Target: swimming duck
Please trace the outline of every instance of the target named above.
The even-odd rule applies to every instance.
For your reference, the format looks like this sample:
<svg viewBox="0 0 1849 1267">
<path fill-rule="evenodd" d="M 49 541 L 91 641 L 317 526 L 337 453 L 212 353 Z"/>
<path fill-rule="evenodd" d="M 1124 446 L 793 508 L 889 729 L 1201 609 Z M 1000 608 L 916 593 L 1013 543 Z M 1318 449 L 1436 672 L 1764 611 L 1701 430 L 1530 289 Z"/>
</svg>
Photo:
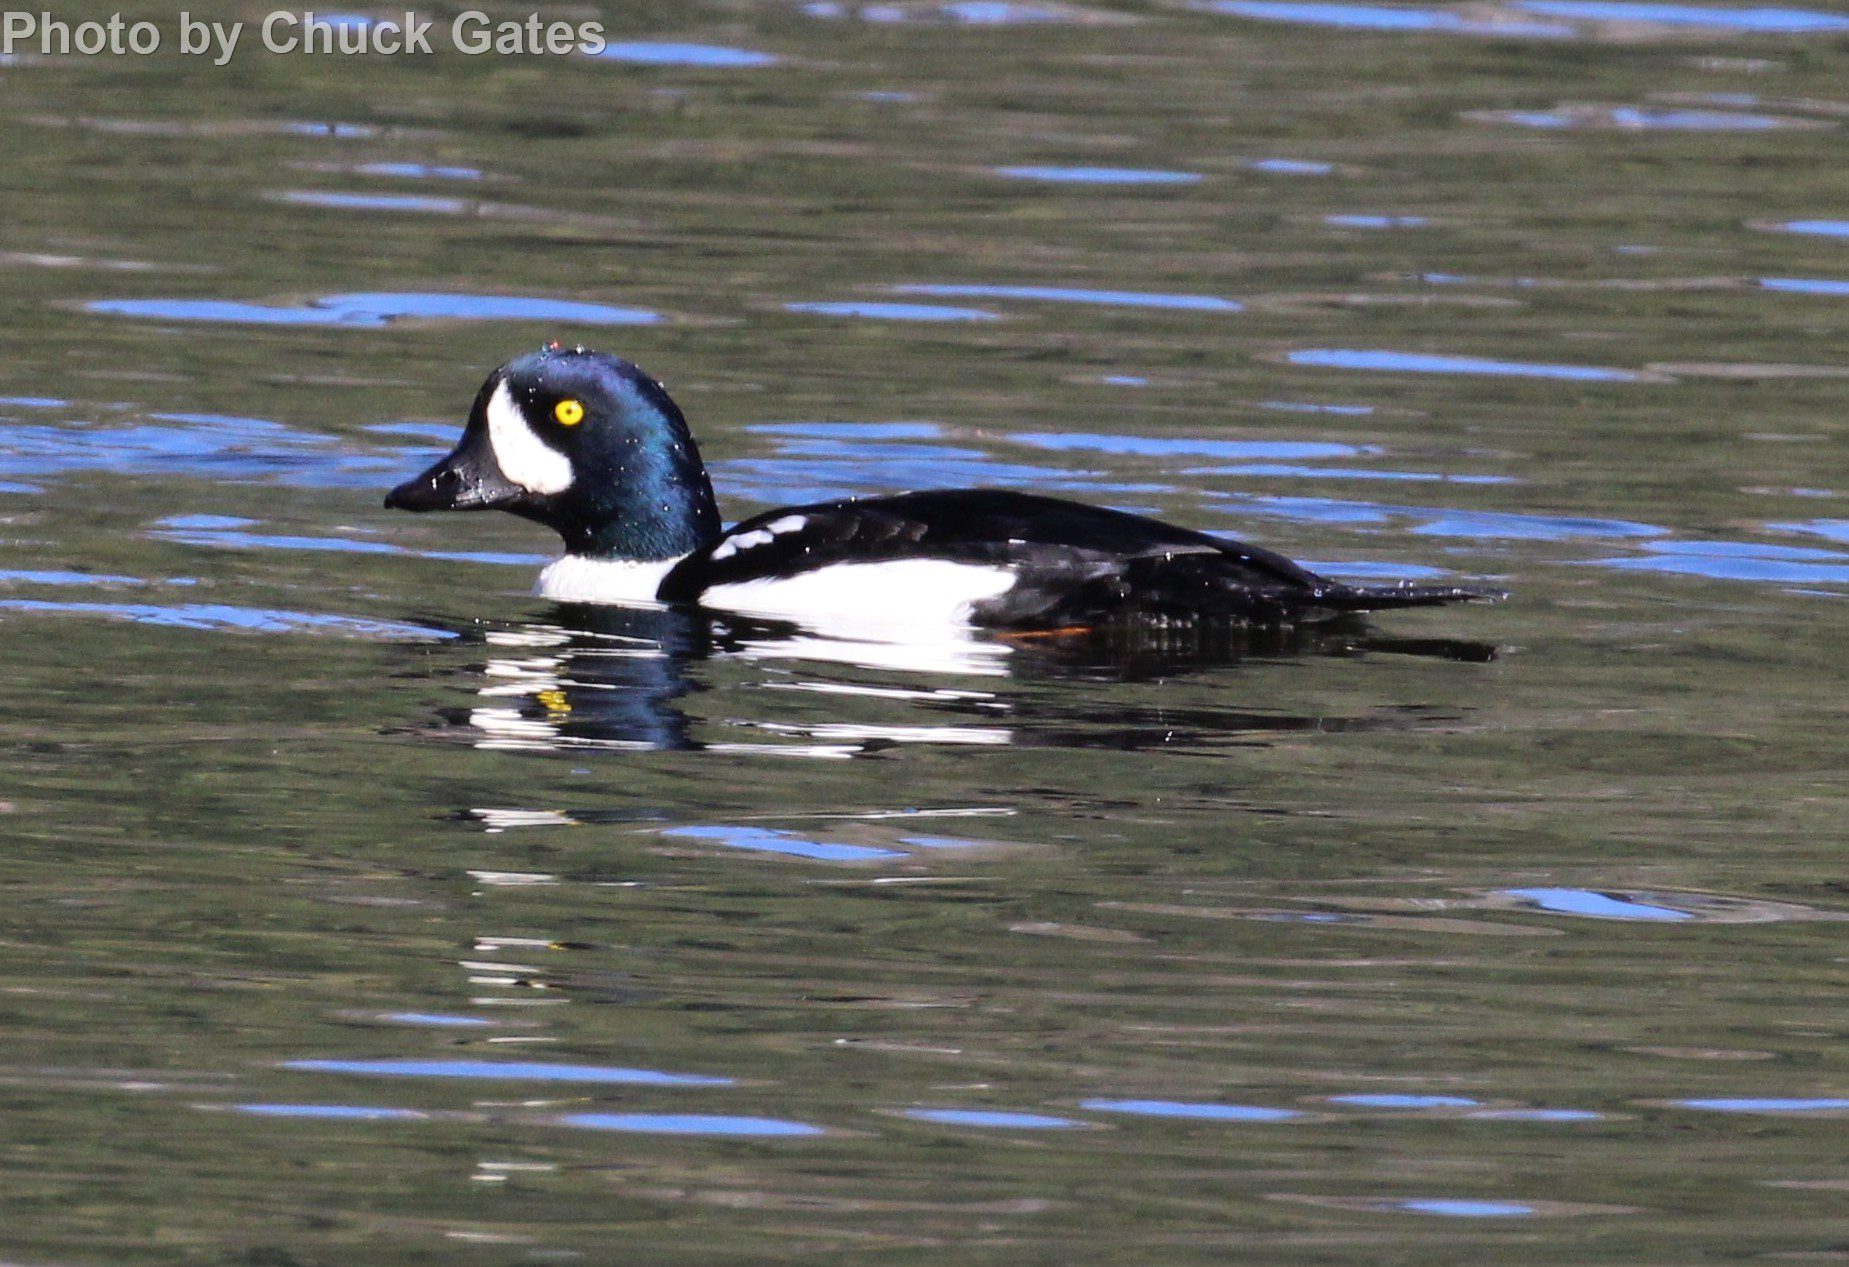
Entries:
<svg viewBox="0 0 1849 1267">
<path fill-rule="evenodd" d="M 1122 621 L 1227 622 L 1273 626 L 1324 623 L 1356 612 L 1501 597 L 1493 591 L 1462 587 L 1352 586 L 1326 579 L 1271 551 L 1129 513 L 1028 493 L 991 489 L 916 492 L 781 508 L 723 529 L 705 466 L 681 411 L 660 383 L 625 359 L 587 349 L 553 344 L 495 369 L 478 392 L 461 438 L 452 453 L 388 493 L 386 507 L 413 511 L 503 509 L 558 531 L 567 552 L 541 572 L 538 593 L 563 602 L 685 604 L 795 622 L 825 632 L 839 621 L 886 626 L 915 635 L 921 628 L 1045 630 L 1097 627 Z"/>
</svg>

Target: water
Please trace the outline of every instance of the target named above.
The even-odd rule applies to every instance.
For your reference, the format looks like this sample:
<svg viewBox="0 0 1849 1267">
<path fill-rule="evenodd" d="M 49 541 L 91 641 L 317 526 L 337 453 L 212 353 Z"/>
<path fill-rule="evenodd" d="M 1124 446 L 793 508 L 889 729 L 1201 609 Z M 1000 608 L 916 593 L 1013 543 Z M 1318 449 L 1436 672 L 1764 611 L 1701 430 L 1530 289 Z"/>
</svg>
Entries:
<svg viewBox="0 0 1849 1267">
<path fill-rule="evenodd" d="M 908 1262 L 1404 1262 L 1818 1261 L 1841 1253 L 1842 637 L 1849 564 L 1842 513 L 1844 20 L 1833 9 L 1554 3 L 1461 6 L 853 2 L 608 12 L 608 58 L 239 57 L 236 66 L 19 54 L 0 67 L 6 239 L 0 255 L 0 692 L 5 1257 L 22 1262 L 599 1262 Z M 512 517 L 389 515 L 381 493 L 443 451 L 486 370 L 549 337 L 619 349 L 664 377 L 696 426 L 730 519 L 795 499 L 986 483 L 1068 494 L 1262 542 L 1343 577 L 1477 579 L 1514 592 L 1504 606 L 1395 615 L 1368 644 L 1065 647 L 1040 640 L 917 647 L 673 613 L 556 609 L 527 593 L 551 542 Z"/>
</svg>

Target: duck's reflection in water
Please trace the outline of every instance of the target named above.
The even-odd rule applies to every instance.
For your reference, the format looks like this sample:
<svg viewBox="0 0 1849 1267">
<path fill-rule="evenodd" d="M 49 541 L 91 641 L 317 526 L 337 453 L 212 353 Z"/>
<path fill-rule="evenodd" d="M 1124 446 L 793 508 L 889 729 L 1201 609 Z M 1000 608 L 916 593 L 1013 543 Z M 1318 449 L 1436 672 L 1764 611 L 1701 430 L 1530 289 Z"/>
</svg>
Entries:
<svg viewBox="0 0 1849 1267">
<path fill-rule="evenodd" d="M 667 609 L 571 606 L 557 608 L 557 621 L 488 627 L 478 635 L 489 651 L 478 693 L 481 701 L 468 710 L 444 712 L 444 720 L 471 728 L 476 747 L 511 749 L 607 748 L 676 751 L 701 747 L 690 735 L 691 722 L 676 702 L 695 688 L 686 667 L 712 655 L 713 624 L 696 613 Z"/>
<path fill-rule="evenodd" d="M 907 643 L 883 637 L 831 637 L 788 624 L 686 610 L 561 604 L 543 621 L 489 626 L 462 635 L 488 652 L 473 706 L 442 711 L 442 721 L 481 748 L 543 750 L 697 750 L 833 758 L 863 757 L 904 743 L 1176 749 L 1235 745 L 1274 732 L 1404 729 L 1456 721 L 1456 711 L 1385 703 L 1350 714 L 1219 705 L 1214 696 L 1194 690 L 1186 701 L 1135 689 L 1136 684 L 1295 658 L 1358 656 L 1378 651 L 1479 663 L 1494 658 L 1493 646 L 1450 639 L 1383 639 L 1361 623 L 1296 630 L 1143 626 L 1095 631 L 984 635 Z M 726 706 L 705 717 L 688 697 L 711 690 L 726 691 Z M 1061 690 L 1061 680 L 1109 684 L 1115 689 Z"/>
</svg>

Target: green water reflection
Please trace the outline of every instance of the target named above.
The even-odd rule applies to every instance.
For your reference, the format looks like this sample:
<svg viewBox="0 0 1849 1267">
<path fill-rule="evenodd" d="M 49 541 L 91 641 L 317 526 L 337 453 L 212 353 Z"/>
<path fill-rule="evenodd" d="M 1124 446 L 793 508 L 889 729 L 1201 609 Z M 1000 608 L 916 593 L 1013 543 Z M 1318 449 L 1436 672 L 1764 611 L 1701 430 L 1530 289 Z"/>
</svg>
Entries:
<svg viewBox="0 0 1849 1267">
<path fill-rule="evenodd" d="M 1 64 L 0 793 L 5 1252 L 28 1262 L 895 1261 L 1687 1262 L 1839 1251 L 1842 739 L 1842 185 L 1845 49 L 1827 21 L 1712 21 L 1679 6 L 1526 4 L 1424 9 L 1330 6 L 898 3 L 606 6 L 613 59 L 240 57 L 218 72 L 179 58 L 18 58 Z M 527 597 L 542 535 L 501 516 L 392 517 L 378 497 L 445 447 L 485 370 L 548 336 L 599 343 L 663 375 L 694 422 L 731 519 L 785 500 L 980 482 L 1060 492 L 1255 539 L 1342 576 L 1486 578 L 1516 595 L 1502 607 L 1395 615 L 1383 646 L 1263 647 L 1239 658 L 1148 646 L 1089 660 L 1018 646 L 928 664 L 746 626 L 586 618 Z M 1411 653 L 1447 639 L 1498 645 L 1493 661 Z M 984 320 L 892 320 L 896 307 L 979 309 Z"/>
</svg>

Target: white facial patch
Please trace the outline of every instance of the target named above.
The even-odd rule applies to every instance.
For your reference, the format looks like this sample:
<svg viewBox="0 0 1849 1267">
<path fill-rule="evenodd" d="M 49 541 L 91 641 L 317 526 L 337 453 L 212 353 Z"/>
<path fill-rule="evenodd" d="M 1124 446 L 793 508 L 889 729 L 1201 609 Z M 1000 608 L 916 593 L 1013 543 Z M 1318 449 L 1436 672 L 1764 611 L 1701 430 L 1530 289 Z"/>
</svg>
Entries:
<svg viewBox="0 0 1849 1267">
<path fill-rule="evenodd" d="M 757 529 L 725 539 L 713 551 L 710 557 L 715 562 L 732 556 L 742 550 L 768 543 L 777 535 L 801 529 L 808 522 L 802 515 L 787 515 L 770 522 Z"/>
<path fill-rule="evenodd" d="M 516 403 L 508 383 L 503 379 L 491 396 L 486 409 L 489 438 L 498 466 L 509 480 L 530 492 L 544 495 L 562 493 L 573 483 L 572 464 L 566 456 L 548 445 L 534 432 Z"/>
</svg>

